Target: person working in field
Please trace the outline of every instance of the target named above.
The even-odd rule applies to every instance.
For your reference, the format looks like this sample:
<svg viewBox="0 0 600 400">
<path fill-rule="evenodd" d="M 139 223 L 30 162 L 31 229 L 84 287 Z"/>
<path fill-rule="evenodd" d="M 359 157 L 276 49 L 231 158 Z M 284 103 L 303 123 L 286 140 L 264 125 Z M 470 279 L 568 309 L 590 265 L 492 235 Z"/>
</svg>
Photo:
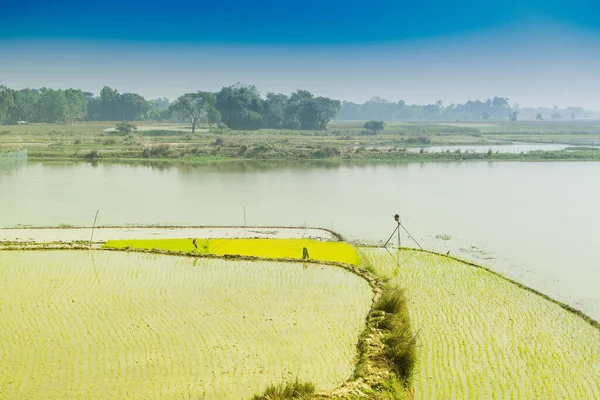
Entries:
<svg viewBox="0 0 600 400">
<path fill-rule="evenodd" d="M 193 244 L 196 250 L 198 248 L 197 243 L 197 241 L 195 237 L 192 241 Z"/>
</svg>

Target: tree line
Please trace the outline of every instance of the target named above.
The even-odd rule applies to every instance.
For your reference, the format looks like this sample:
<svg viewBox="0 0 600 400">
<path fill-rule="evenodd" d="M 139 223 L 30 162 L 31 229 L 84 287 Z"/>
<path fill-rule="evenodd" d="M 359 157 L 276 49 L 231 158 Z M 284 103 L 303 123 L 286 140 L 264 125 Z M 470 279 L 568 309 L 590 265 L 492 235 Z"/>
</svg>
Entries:
<svg viewBox="0 0 600 400">
<path fill-rule="evenodd" d="M 184 94 L 172 102 L 165 98 L 148 100 L 136 93 L 121 93 L 110 87 L 104 87 L 97 97 L 92 93 L 76 89 L 59 90 L 47 88 L 14 90 L 0 85 L 0 124 L 16 124 L 20 121 L 31 123 L 73 123 L 77 121 L 185 121 L 191 123 L 193 131 L 199 124 L 207 124 L 211 127 L 216 124 L 223 124 L 233 130 L 276 129 L 292 129 L 315 130 L 326 129 L 328 121 L 337 115 L 342 102 L 330 98 L 316 96 L 305 90 L 298 90 L 288 95 L 280 93 L 268 93 L 263 97 L 256 86 L 237 83 L 215 92 L 198 91 Z"/>
<path fill-rule="evenodd" d="M 485 101 L 468 101 L 463 104 L 451 104 L 446 107 L 441 99 L 433 104 L 421 105 L 409 105 L 403 100 L 392 102 L 377 96 L 362 104 L 344 101 L 335 119 L 344 120 L 363 120 L 386 121 L 409 120 L 437 120 L 446 121 L 505 120 L 513 121 L 522 120 L 553 120 L 583 118 L 594 118 L 599 117 L 594 112 L 585 110 L 581 107 L 568 107 L 560 110 L 558 106 L 551 108 L 538 107 L 534 108 L 522 108 L 517 104 L 509 105 L 509 98 L 496 96 Z"/>
<path fill-rule="evenodd" d="M 485 101 L 478 100 L 445 106 L 441 99 L 433 104 L 411 105 L 402 100 L 393 102 L 377 97 L 361 104 L 316 96 L 305 90 L 298 90 L 288 95 L 270 92 L 263 96 L 256 86 L 237 83 L 215 92 L 200 91 L 187 93 L 172 101 L 162 98 L 148 100 L 136 93 L 122 93 L 108 86 L 104 87 L 97 96 L 92 93 L 78 89 L 59 90 L 50 88 L 14 90 L 0 84 L 0 124 L 15 124 L 22 120 L 31 123 L 73 123 L 77 121 L 154 121 L 189 122 L 194 130 L 200 123 L 211 127 L 220 124 L 234 130 L 275 129 L 325 130 L 330 119 L 387 121 L 402 120 L 444 120 L 448 121 L 499 120 L 551 120 L 598 117 L 594 113 L 579 107 L 557 108 L 520 108 L 518 104 L 509 105 L 509 99 L 504 97 L 494 97 Z"/>
</svg>

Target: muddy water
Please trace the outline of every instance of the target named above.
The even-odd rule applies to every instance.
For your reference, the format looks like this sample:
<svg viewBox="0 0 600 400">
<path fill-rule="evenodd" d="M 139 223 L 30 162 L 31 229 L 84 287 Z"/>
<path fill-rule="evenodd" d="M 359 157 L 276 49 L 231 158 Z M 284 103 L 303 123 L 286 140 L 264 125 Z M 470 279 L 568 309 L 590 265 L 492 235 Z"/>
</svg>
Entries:
<svg viewBox="0 0 600 400">
<path fill-rule="evenodd" d="M 195 166 L 56 164 L 29 163 L 26 167 L 0 172 L 0 226 L 73 224 L 91 226 L 96 209 L 100 209 L 98 223 L 105 225 L 138 224 L 216 225 L 243 225 L 245 216 L 247 225 L 305 225 L 332 228 L 351 239 L 374 242 L 386 241 L 395 226 L 393 215 L 399 213 L 403 224 L 421 245 L 430 249 L 473 259 L 586 312 L 600 320 L 600 208 L 600 163 L 580 162 L 521 163 L 517 162 L 470 162 L 464 163 L 358 164 L 348 165 L 316 164 L 290 165 L 235 163 Z M 402 230 L 401 245 L 414 245 Z"/>
</svg>

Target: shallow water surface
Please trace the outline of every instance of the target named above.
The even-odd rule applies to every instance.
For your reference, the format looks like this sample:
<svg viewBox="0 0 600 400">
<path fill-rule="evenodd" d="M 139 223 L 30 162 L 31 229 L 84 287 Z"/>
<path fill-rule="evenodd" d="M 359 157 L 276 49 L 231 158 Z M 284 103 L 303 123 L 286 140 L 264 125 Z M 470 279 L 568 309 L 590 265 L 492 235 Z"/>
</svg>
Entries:
<svg viewBox="0 0 600 400">
<path fill-rule="evenodd" d="M 403 224 L 421 245 L 429 249 L 473 259 L 586 312 L 600 320 L 600 236 L 597 231 L 600 226 L 600 162 L 486 162 L 457 163 L 353 164 L 310 163 L 299 165 L 264 163 L 226 163 L 192 166 L 188 165 L 58 164 L 31 163 L 16 170 L 0 172 L 0 226 L 69 224 L 92 226 L 96 210 L 100 209 L 98 223 L 103 225 L 142 224 L 217 225 L 243 225 L 245 217 L 248 225 L 305 225 L 332 228 L 350 239 L 375 242 L 386 241 L 396 226 L 392 215 L 399 213 Z M 405 231 L 401 231 L 402 245 L 413 245 Z"/>
</svg>

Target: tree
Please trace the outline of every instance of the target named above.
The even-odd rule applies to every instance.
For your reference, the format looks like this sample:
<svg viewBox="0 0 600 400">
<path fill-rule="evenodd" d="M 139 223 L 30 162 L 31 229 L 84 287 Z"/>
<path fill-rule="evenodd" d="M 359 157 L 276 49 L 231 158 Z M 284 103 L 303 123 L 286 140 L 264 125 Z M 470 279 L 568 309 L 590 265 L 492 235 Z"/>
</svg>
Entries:
<svg viewBox="0 0 600 400">
<path fill-rule="evenodd" d="M 551 116 L 552 120 L 560 120 L 562 117 L 561 113 L 559 111 L 555 111 Z"/>
<path fill-rule="evenodd" d="M 221 121 L 221 114 L 214 106 L 210 106 L 207 111 L 207 116 L 206 114 L 207 122 L 207 123 L 209 127 L 209 131 L 212 132 L 212 128 L 215 124 L 219 124 Z"/>
<path fill-rule="evenodd" d="M 0 124 L 5 122 L 8 118 L 8 112 L 13 106 L 13 95 L 12 90 L 7 88 L 6 86 L 0 85 Z"/>
<path fill-rule="evenodd" d="M 113 89 L 107 86 L 106 86 L 100 91 L 99 112 L 102 120 L 110 121 L 111 120 L 119 120 L 120 118 L 118 111 L 120 95 L 116 89 Z"/>
<path fill-rule="evenodd" d="M 341 107 L 341 102 L 337 100 L 333 100 L 325 97 L 314 97 L 313 94 L 305 90 L 298 90 L 291 94 L 285 111 L 286 119 L 286 127 L 292 129 L 319 130 L 326 129 L 328 121 L 337 114 Z"/>
<path fill-rule="evenodd" d="M 67 109 L 65 113 L 65 122 L 72 124 L 75 122 L 73 121 L 83 118 L 86 114 L 87 110 L 87 106 L 84 93 L 80 90 L 68 89 L 63 92 L 67 102 Z"/>
<path fill-rule="evenodd" d="M 181 96 L 170 105 L 169 109 L 171 113 L 174 113 L 186 119 L 190 122 L 192 129 L 192 133 L 195 133 L 195 130 L 199 122 L 205 120 L 209 109 L 215 105 L 216 100 L 213 93 L 199 91 L 194 93 L 188 93 Z"/>
<path fill-rule="evenodd" d="M 56 90 L 43 88 L 41 90 L 41 96 L 38 101 L 37 106 L 39 118 L 41 122 L 53 123 L 66 121 L 69 109 L 69 104 L 64 92 L 60 90 Z"/>
<path fill-rule="evenodd" d="M 513 110 L 515 111 L 509 112 L 509 119 L 512 123 L 513 122 L 517 121 L 517 117 L 519 113 L 519 111 L 517 110 Z"/>
<path fill-rule="evenodd" d="M 216 95 L 216 107 L 221 114 L 223 122 L 230 128 L 234 130 L 238 130 L 247 129 L 252 130 L 259 129 L 262 125 L 264 108 L 260 93 L 254 85 L 244 85 L 239 82 L 231 86 L 222 88 Z"/>
<path fill-rule="evenodd" d="M 383 131 L 385 124 L 383 121 L 370 120 L 366 122 L 365 121 L 364 128 L 370 130 L 373 134 L 377 134 L 379 132 Z"/>
<path fill-rule="evenodd" d="M 118 103 L 119 114 L 117 119 L 120 119 L 122 113 L 122 120 L 139 120 L 146 112 L 150 110 L 150 106 L 149 102 L 145 100 L 142 96 L 136 93 L 125 93 L 119 96 Z"/>
<path fill-rule="evenodd" d="M 115 130 L 122 135 L 126 135 L 131 133 L 135 131 L 137 131 L 137 126 L 130 122 L 123 121 L 116 124 Z"/>
<path fill-rule="evenodd" d="M 543 120 L 543 114 L 540 112 L 538 112 L 536 116 L 536 120 L 541 120 L 539 121 Z"/>
<path fill-rule="evenodd" d="M 485 120 L 489 120 L 490 118 L 490 114 L 488 113 L 490 112 L 484 111 L 481 116 L 482 119 Z"/>
<path fill-rule="evenodd" d="M 263 126 L 272 129 L 279 129 L 284 128 L 286 121 L 286 110 L 289 100 L 288 96 L 284 94 L 268 93 L 264 102 L 263 121 Z"/>
</svg>

